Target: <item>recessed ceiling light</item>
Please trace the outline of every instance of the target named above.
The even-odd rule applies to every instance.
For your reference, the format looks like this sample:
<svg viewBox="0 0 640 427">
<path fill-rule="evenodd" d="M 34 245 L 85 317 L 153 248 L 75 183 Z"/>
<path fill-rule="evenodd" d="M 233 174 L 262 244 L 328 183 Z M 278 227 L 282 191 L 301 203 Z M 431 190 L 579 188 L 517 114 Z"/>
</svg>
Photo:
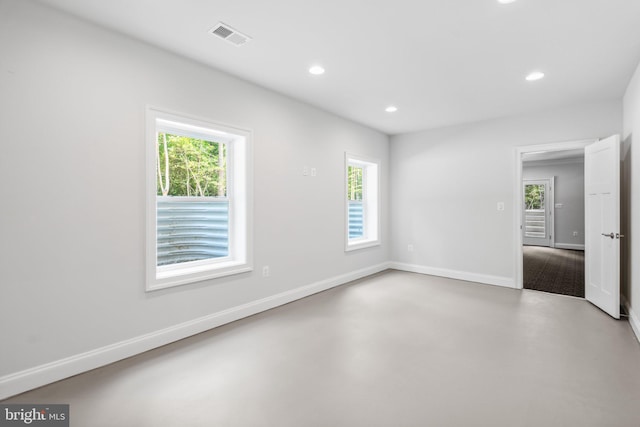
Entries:
<svg viewBox="0 0 640 427">
<path fill-rule="evenodd" d="M 496 0 L 499 2 L 497 3 L 504 4 L 508 4 L 513 3 L 517 0 Z"/>
<path fill-rule="evenodd" d="M 544 73 L 539 71 L 535 71 L 526 76 L 526 80 L 529 81 L 534 81 L 542 79 L 545 75 Z"/>
<path fill-rule="evenodd" d="M 399 109 L 395 106 L 393 105 L 389 105 L 385 110 L 387 112 L 392 113 L 397 111 Z"/>
<path fill-rule="evenodd" d="M 322 66 L 316 65 L 313 66 L 309 68 L 309 73 L 313 74 L 314 75 L 321 75 L 325 73 L 325 69 Z"/>
</svg>

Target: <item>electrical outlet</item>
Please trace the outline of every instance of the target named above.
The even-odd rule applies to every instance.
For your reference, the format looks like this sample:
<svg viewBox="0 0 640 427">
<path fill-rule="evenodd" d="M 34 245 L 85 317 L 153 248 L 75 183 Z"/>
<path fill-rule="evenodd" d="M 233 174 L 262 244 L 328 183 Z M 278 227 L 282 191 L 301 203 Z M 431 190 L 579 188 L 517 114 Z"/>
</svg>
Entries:
<svg viewBox="0 0 640 427">
<path fill-rule="evenodd" d="M 578 231 L 574 231 L 573 234 L 574 238 L 575 237 L 579 235 Z"/>
<path fill-rule="evenodd" d="M 504 202 L 498 202 L 497 205 L 497 210 L 499 211 L 503 211 L 505 210 L 505 206 Z"/>
<path fill-rule="evenodd" d="M 268 266 L 263 266 L 262 273 L 263 277 L 269 277 L 270 275 L 270 267 Z"/>
<path fill-rule="evenodd" d="M 303 176 L 308 176 L 309 174 L 309 168 L 308 166 L 304 166 L 303 169 Z"/>
</svg>

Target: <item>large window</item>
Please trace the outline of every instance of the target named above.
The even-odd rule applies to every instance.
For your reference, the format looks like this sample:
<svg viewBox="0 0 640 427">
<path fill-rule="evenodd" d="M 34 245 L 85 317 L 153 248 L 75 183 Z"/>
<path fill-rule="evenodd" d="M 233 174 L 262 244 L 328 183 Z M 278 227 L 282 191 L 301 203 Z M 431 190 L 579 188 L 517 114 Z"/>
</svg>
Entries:
<svg viewBox="0 0 640 427">
<path fill-rule="evenodd" d="M 380 244 L 379 233 L 379 161 L 346 153 L 345 159 L 346 203 L 346 250 L 348 251 L 372 246 Z"/>
<path fill-rule="evenodd" d="M 149 108 L 147 115 L 147 290 L 159 289 L 247 271 L 251 270 L 249 243 L 250 184 L 249 173 L 249 132 L 223 126 L 203 120 Z"/>
</svg>

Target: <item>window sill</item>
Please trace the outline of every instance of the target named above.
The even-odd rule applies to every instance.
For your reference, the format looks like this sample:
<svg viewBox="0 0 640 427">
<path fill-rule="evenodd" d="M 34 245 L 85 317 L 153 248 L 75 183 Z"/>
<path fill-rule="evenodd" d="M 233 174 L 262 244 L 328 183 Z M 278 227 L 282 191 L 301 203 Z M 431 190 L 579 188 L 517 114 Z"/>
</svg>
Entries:
<svg viewBox="0 0 640 427">
<path fill-rule="evenodd" d="M 347 244 L 345 248 L 345 252 L 348 252 L 371 247 L 380 246 L 381 244 L 380 240 L 375 239 L 377 240 L 362 240 L 351 242 L 347 242 Z"/>
<path fill-rule="evenodd" d="M 245 262 L 235 261 L 227 261 L 213 265 L 195 266 L 176 269 L 169 271 L 156 272 L 154 277 L 149 277 L 147 285 L 146 291 L 153 291 L 202 281 L 253 271 L 253 266 Z"/>
</svg>

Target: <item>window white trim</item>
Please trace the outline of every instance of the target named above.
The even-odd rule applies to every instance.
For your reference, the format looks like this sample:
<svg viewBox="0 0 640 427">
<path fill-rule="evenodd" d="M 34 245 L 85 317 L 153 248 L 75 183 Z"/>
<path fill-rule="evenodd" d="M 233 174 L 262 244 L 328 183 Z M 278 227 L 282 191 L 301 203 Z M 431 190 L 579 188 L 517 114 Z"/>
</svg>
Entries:
<svg viewBox="0 0 640 427">
<path fill-rule="evenodd" d="M 380 162 L 378 159 L 352 154 L 347 152 L 345 155 L 344 179 L 345 203 L 345 251 L 351 251 L 380 245 Z M 364 229 L 362 237 L 353 238 L 349 238 L 349 203 L 347 191 L 348 181 L 348 169 L 350 165 L 361 167 L 363 168 L 363 203 Z"/>
<path fill-rule="evenodd" d="M 252 185 L 253 181 L 252 168 L 251 131 L 216 123 L 209 120 L 147 106 L 146 111 L 146 282 L 146 290 L 151 291 L 246 272 L 253 270 L 252 251 Z M 157 216 L 156 195 L 157 191 L 156 174 L 156 134 L 157 130 L 168 131 L 186 136 L 212 138 L 227 144 L 228 155 L 227 174 L 227 196 L 229 203 L 229 241 L 228 256 L 206 260 L 186 262 L 167 266 L 157 266 Z"/>
</svg>

